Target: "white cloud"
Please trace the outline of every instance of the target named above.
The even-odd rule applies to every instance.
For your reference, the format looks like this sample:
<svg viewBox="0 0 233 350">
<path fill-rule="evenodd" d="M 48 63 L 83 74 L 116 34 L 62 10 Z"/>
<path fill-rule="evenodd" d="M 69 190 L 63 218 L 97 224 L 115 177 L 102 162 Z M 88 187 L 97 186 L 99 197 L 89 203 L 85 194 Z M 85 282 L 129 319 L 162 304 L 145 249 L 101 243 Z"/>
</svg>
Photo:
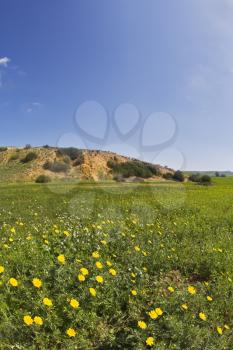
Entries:
<svg viewBox="0 0 233 350">
<path fill-rule="evenodd" d="M 6 57 L 0 57 L 0 66 L 8 67 L 7 66 L 10 61 L 10 58 Z"/>
</svg>

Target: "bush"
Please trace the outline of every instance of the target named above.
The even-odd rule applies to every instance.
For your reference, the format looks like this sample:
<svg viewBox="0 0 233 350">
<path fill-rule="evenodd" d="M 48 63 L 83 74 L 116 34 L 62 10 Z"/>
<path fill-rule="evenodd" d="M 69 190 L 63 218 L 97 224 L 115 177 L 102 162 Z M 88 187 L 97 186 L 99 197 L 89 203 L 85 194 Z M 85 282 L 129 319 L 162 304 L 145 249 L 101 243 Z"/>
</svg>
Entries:
<svg viewBox="0 0 233 350">
<path fill-rule="evenodd" d="M 199 183 L 205 185 L 210 185 L 212 182 L 212 180 L 210 176 L 208 175 L 204 175 L 202 176 L 201 177 Z"/>
<path fill-rule="evenodd" d="M 23 163 L 27 163 L 32 161 L 36 159 L 37 158 L 37 154 L 34 152 L 30 152 L 20 161 Z"/>
<path fill-rule="evenodd" d="M 52 162 L 46 161 L 48 162 L 44 163 L 43 167 L 45 170 L 49 170 L 53 172 L 67 172 L 69 168 L 69 164 L 65 163 L 66 162 L 56 161 Z"/>
<path fill-rule="evenodd" d="M 5 147 L 0 147 L 0 152 L 8 151 L 6 150 L 9 148 Z"/>
<path fill-rule="evenodd" d="M 29 144 L 26 144 L 25 147 L 25 149 L 31 149 L 33 147 Z"/>
<path fill-rule="evenodd" d="M 36 178 L 35 182 L 38 183 L 47 183 L 51 181 L 51 178 L 48 176 L 44 175 L 40 175 Z"/>
<path fill-rule="evenodd" d="M 183 173 L 179 170 L 175 172 L 173 176 L 173 178 L 175 181 L 184 182 L 185 178 Z"/>
<path fill-rule="evenodd" d="M 154 166 L 151 164 L 139 161 L 130 161 L 119 163 L 113 160 L 109 160 L 107 164 L 109 168 L 111 168 L 113 172 L 114 176 L 114 178 L 118 175 L 120 175 L 125 178 L 127 178 L 133 176 L 145 178 L 148 178 L 158 174 L 158 169 Z"/>
<path fill-rule="evenodd" d="M 172 180 L 173 179 L 173 175 L 170 173 L 165 173 L 164 175 L 163 173 L 163 178 L 167 180 Z"/>
<path fill-rule="evenodd" d="M 66 155 L 72 160 L 74 160 L 81 157 L 82 155 L 82 151 L 79 149 L 73 147 L 70 147 L 66 148 L 59 148 L 58 151 L 58 155 Z"/>
<path fill-rule="evenodd" d="M 188 181 L 195 182 L 200 182 L 201 177 L 199 173 L 194 174 L 190 175 L 188 179 L 190 180 Z"/>
</svg>

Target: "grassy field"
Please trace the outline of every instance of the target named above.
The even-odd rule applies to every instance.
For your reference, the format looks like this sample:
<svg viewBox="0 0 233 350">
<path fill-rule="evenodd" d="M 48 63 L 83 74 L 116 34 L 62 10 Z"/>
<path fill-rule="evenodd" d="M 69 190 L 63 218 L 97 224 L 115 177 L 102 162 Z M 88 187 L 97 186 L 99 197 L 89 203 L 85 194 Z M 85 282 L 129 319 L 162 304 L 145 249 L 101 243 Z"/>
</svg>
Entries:
<svg viewBox="0 0 233 350">
<path fill-rule="evenodd" d="M 0 350 L 16 349 L 109 350 L 113 349 L 198 350 L 233 350 L 233 178 L 217 179 L 213 186 L 207 187 L 190 184 L 161 183 L 157 184 L 77 184 L 73 183 L 41 185 L 35 184 L 0 184 L 0 224 L 1 229 L 0 250 Z"/>
</svg>

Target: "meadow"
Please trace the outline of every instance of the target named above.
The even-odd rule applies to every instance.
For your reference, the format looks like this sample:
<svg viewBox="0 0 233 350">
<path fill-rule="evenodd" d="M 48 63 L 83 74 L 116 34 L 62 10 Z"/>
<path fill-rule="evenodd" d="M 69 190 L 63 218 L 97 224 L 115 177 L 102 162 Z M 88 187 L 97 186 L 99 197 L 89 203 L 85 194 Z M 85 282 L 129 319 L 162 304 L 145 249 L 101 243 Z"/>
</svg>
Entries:
<svg viewBox="0 0 233 350">
<path fill-rule="evenodd" d="M 98 183 L 4 184 L 0 184 L 0 349 L 6 350 L 11 349 L 111 350 L 124 349 L 141 350 L 145 349 L 164 350 L 233 350 L 233 178 L 214 179 L 214 186 L 201 186 L 189 183 L 179 184 L 170 182 L 133 184 Z"/>
</svg>

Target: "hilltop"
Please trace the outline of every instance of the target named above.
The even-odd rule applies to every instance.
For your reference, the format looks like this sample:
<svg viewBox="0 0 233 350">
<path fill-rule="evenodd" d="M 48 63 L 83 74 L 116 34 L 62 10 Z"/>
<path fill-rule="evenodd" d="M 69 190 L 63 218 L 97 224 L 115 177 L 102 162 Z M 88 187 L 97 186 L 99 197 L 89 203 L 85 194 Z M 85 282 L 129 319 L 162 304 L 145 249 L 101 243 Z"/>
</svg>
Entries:
<svg viewBox="0 0 233 350">
<path fill-rule="evenodd" d="M 39 175 L 43 175 L 48 176 L 51 180 L 66 179 L 95 180 L 93 181 L 112 179 L 123 180 L 125 179 L 132 180 L 145 178 L 156 179 L 169 176 L 174 174 L 174 170 L 166 167 L 145 162 L 140 161 L 136 159 L 127 157 L 111 152 L 105 151 L 70 148 L 61 148 L 45 146 L 43 147 L 28 147 L 23 148 L 9 147 L 0 147 L 0 182 L 35 181 Z"/>
</svg>

